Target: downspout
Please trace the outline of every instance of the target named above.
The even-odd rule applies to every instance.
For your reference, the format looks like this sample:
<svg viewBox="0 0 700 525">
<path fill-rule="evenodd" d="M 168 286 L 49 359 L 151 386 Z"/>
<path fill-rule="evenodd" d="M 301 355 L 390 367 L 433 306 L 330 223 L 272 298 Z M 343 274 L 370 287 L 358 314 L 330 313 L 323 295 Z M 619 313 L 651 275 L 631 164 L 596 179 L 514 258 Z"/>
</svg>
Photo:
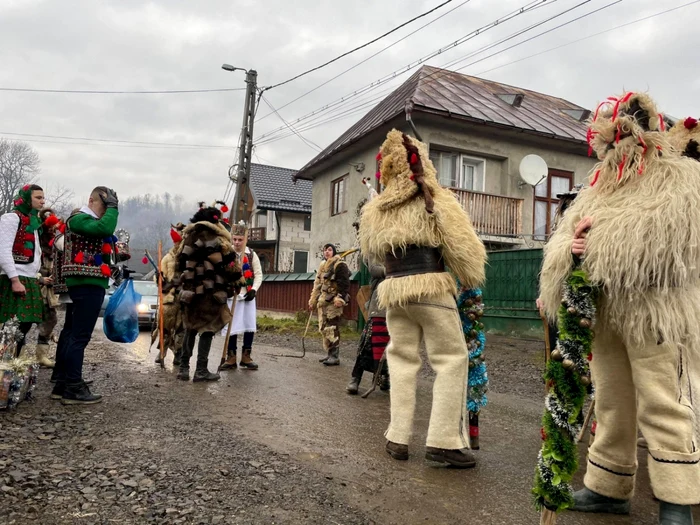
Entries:
<svg viewBox="0 0 700 525">
<path fill-rule="evenodd" d="M 279 255 L 280 247 L 279 249 L 281 230 L 281 223 L 278 211 L 274 211 L 275 221 L 277 225 L 276 243 L 275 254 L 275 270 L 279 273 Z"/>
<path fill-rule="evenodd" d="M 414 105 L 412 99 L 407 99 L 405 106 L 405 113 L 407 122 L 409 123 L 413 132 L 415 136 L 419 141 L 424 142 L 414 123 L 411 117 Z"/>
</svg>

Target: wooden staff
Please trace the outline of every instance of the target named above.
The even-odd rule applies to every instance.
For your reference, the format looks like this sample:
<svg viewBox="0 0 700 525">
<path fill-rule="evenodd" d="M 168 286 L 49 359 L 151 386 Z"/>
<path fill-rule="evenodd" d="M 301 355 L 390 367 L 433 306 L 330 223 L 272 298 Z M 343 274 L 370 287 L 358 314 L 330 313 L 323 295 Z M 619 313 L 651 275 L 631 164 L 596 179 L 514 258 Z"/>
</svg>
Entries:
<svg viewBox="0 0 700 525">
<path fill-rule="evenodd" d="M 548 363 L 551 357 L 551 351 L 549 331 L 549 323 L 542 309 L 540 309 L 539 314 L 543 323 L 544 334 L 545 346 L 545 370 Z M 545 394 L 548 394 L 549 390 L 545 382 Z"/>
<path fill-rule="evenodd" d="M 230 310 L 231 319 L 228 324 L 227 333 L 225 339 L 220 365 L 220 368 L 224 364 L 227 359 L 228 345 L 232 328 L 234 311 L 235 311 L 235 307 L 237 294 L 232 298 L 232 304 Z"/>
<path fill-rule="evenodd" d="M 163 310 L 163 285 L 162 262 L 162 241 L 159 241 L 158 246 L 158 316 L 160 347 L 160 362 L 161 368 L 164 368 L 164 362 L 166 351 L 164 337 Z"/>
<path fill-rule="evenodd" d="M 595 406 L 595 399 L 593 399 L 590 405 L 583 425 L 580 432 L 577 437 L 577 442 L 581 442 L 587 429 L 594 414 Z"/>
</svg>

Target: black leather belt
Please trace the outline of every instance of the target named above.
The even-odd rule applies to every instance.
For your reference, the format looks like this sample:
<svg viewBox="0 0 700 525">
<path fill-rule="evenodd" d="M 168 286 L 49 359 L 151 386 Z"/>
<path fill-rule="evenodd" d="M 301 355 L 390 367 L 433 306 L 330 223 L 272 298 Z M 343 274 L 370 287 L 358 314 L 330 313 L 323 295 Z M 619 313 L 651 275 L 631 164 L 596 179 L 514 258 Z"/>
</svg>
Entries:
<svg viewBox="0 0 700 525">
<path fill-rule="evenodd" d="M 445 271 L 444 261 L 438 248 L 423 247 L 414 245 L 409 245 L 405 251 L 400 249 L 395 255 L 390 252 L 386 255 L 385 263 L 386 273 L 386 278 L 391 278 L 428 273 L 436 273 Z"/>
</svg>

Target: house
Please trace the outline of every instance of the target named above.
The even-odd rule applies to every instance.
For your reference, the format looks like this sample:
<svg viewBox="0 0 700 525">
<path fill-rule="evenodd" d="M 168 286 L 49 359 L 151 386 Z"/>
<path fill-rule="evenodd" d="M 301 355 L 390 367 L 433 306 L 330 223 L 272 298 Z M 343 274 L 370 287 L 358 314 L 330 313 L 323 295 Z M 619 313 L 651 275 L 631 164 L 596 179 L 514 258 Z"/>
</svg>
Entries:
<svg viewBox="0 0 700 525">
<path fill-rule="evenodd" d="M 312 186 L 311 182 L 303 180 L 294 182 L 293 177 L 297 170 L 252 163 L 250 178 L 252 216 L 251 217 L 248 244 L 258 254 L 264 273 L 306 273 L 310 267 L 310 259 Z"/>
<path fill-rule="evenodd" d="M 295 174 L 295 179 L 313 181 L 312 251 L 317 254 L 324 243 L 333 242 L 345 249 L 356 245 L 354 223 L 358 216 L 357 207 L 369 194 L 361 179 L 368 177 L 378 185 L 374 177 L 377 167 L 375 156 L 388 131 L 397 128 L 411 135 L 417 135 L 428 145 L 442 185 L 451 189 L 469 214 L 480 236 L 489 249 L 509 249 L 529 246 L 545 240 L 550 231 L 558 194 L 585 180 L 595 161 L 587 156 L 586 123 L 591 111 L 563 99 L 429 66 L 424 66 Z M 550 173 L 536 188 L 526 184 L 519 176 L 519 163 L 527 154 L 536 154 L 544 159 Z"/>
</svg>

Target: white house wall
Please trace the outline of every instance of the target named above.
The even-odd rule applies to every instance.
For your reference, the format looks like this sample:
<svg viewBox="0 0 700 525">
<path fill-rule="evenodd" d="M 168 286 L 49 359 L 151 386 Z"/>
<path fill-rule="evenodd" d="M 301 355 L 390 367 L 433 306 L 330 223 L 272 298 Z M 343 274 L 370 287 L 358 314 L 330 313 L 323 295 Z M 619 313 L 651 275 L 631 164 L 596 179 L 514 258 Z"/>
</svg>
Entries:
<svg viewBox="0 0 700 525">
<path fill-rule="evenodd" d="M 279 271 L 286 272 L 291 272 L 293 269 L 294 251 L 302 251 L 309 252 L 307 268 L 306 271 L 310 271 L 309 267 L 314 268 L 313 261 L 314 256 L 311 252 L 311 231 L 304 231 L 304 218 L 308 215 L 304 214 L 281 212 L 276 212 L 280 214 L 281 226 L 279 260 Z"/>
</svg>

